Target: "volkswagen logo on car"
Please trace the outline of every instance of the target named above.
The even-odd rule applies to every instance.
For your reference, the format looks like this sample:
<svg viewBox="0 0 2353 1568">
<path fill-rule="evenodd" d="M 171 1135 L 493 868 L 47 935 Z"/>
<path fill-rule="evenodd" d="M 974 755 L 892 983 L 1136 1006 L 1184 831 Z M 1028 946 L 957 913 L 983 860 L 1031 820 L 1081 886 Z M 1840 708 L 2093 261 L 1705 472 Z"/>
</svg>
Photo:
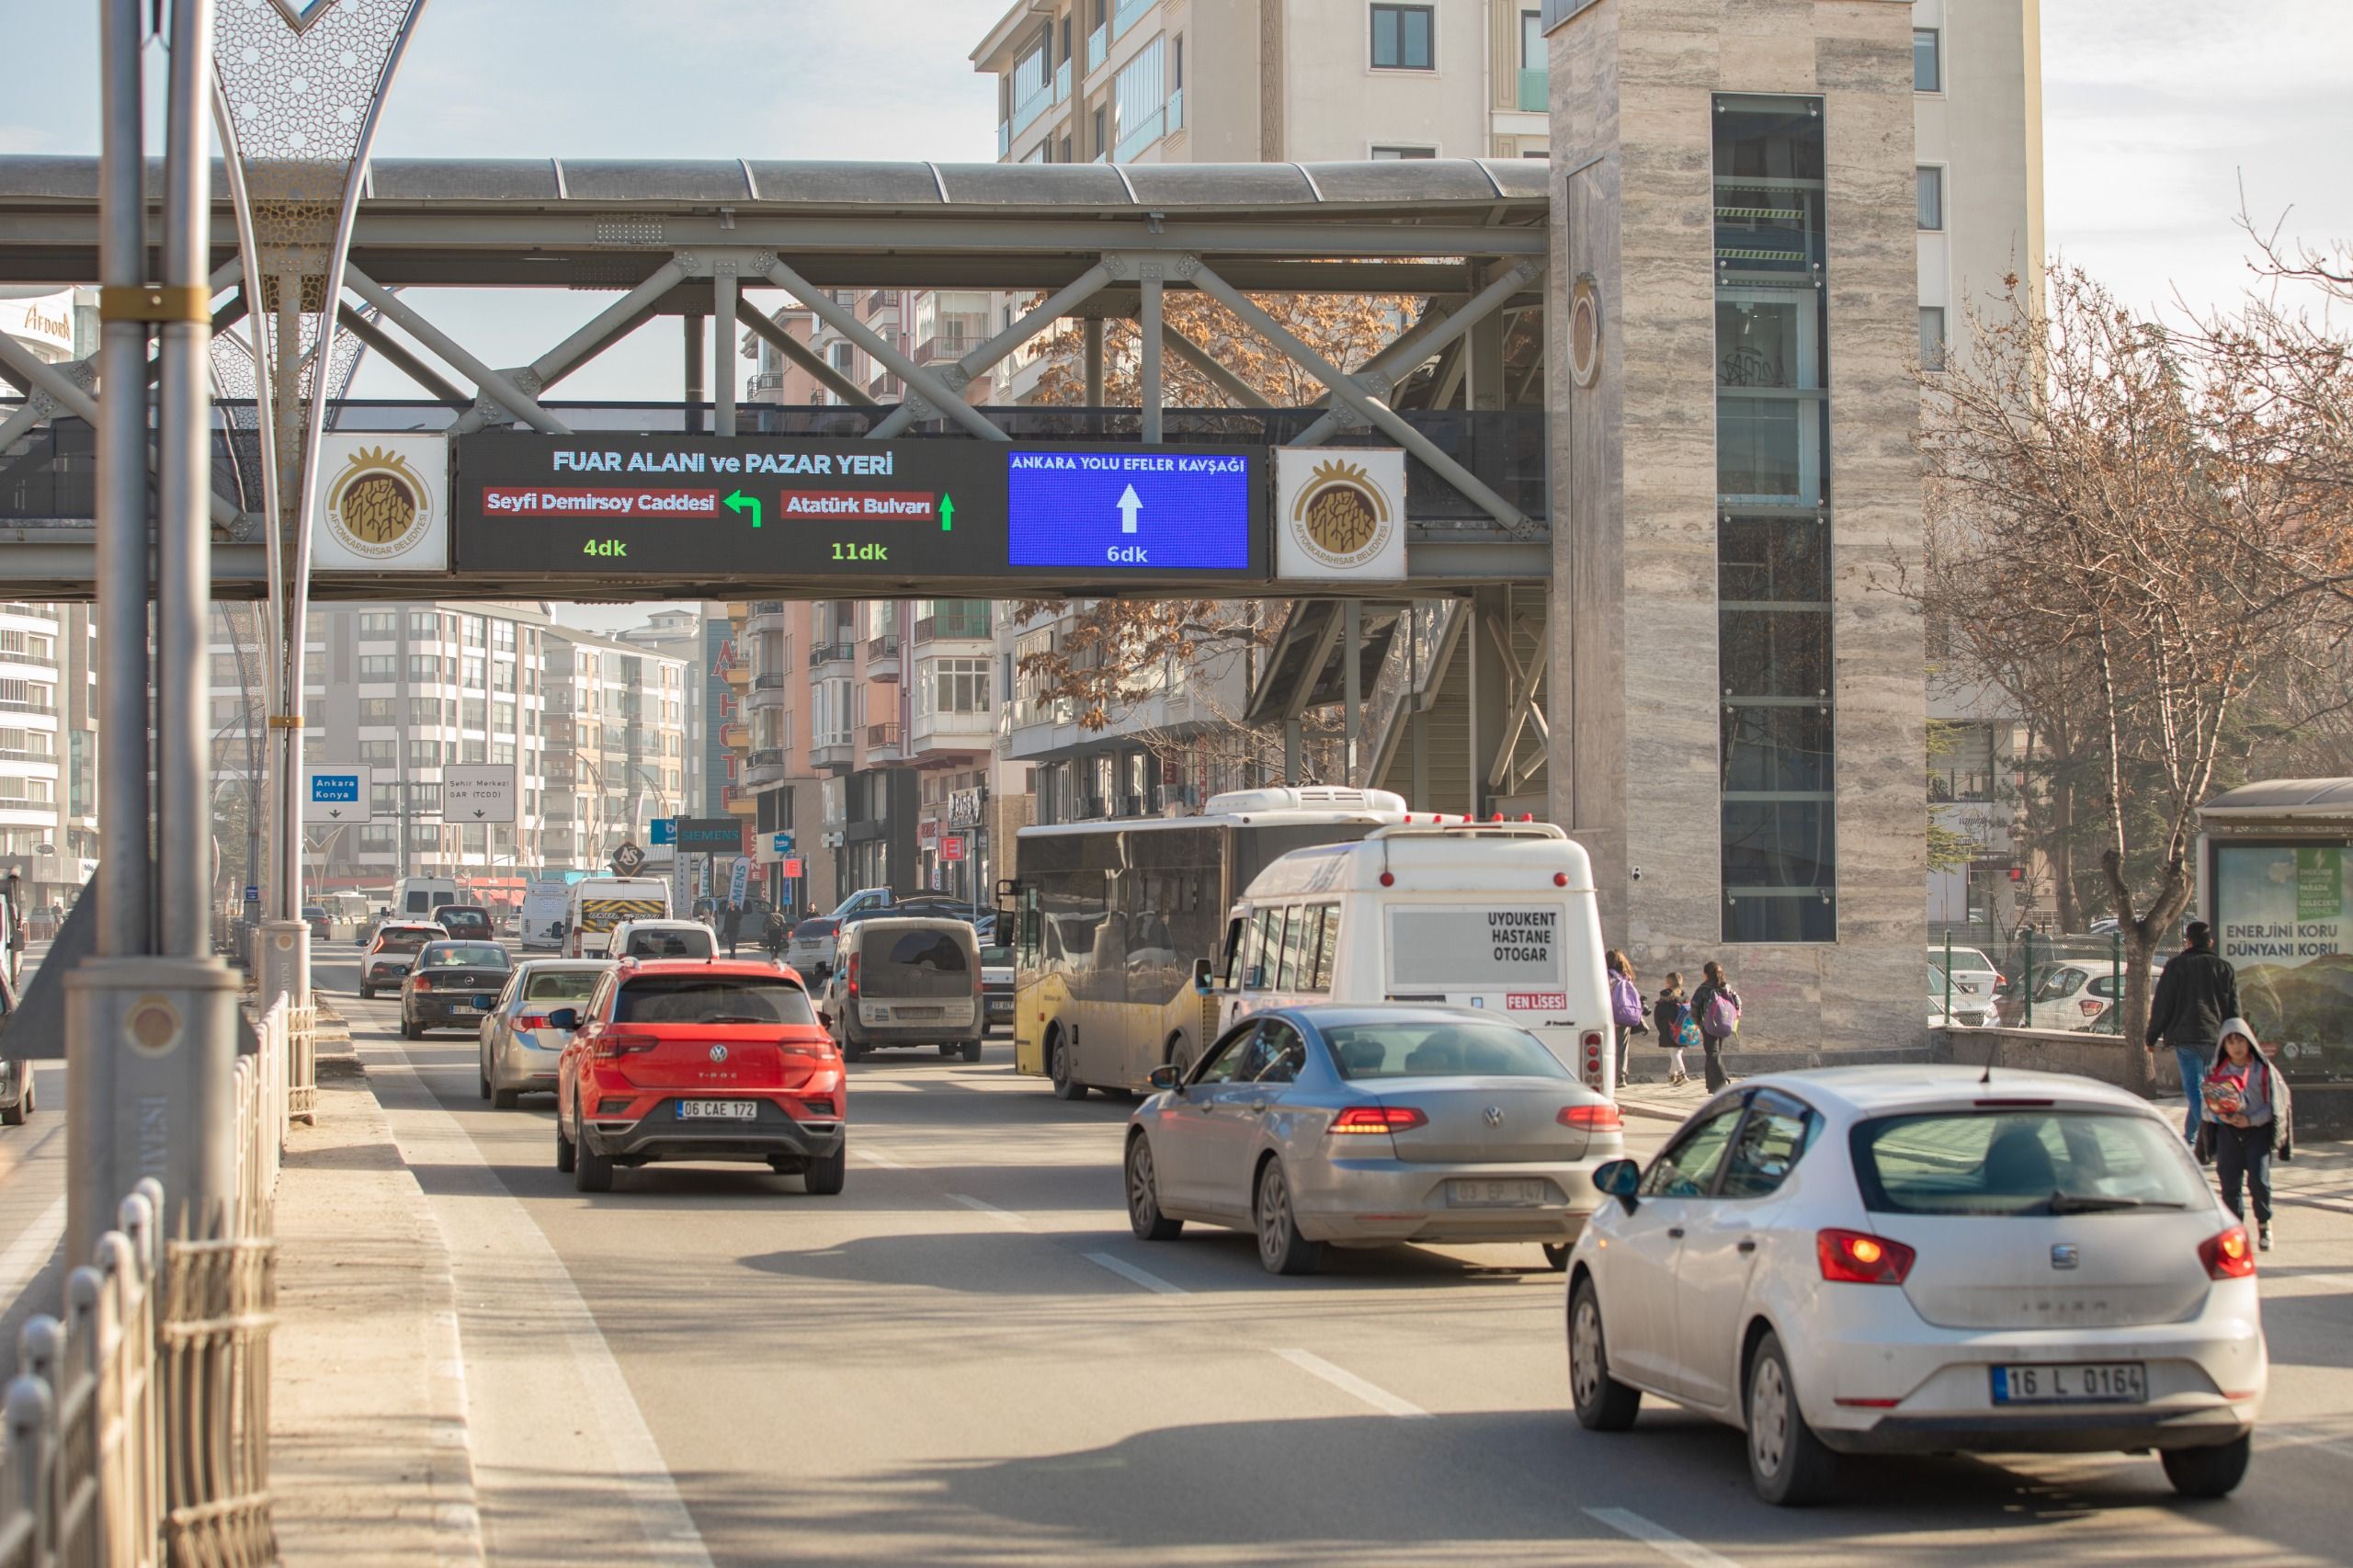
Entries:
<svg viewBox="0 0 2353 1568">
<path fill-rule="evenodd" d="M 728 1058 L 728 1048 L 722 1044 L 713 1044 L 709 1051 L 709 1060 L 714 1063 L 723 1063 Z"/>
</svg>

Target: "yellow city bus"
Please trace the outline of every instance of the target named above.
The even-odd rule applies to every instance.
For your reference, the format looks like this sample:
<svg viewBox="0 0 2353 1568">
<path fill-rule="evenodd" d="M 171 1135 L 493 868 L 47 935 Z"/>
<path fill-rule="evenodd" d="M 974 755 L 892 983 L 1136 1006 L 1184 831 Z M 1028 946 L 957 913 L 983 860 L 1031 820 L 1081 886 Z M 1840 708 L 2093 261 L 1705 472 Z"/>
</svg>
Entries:
<svg viewBox="0 0 2353 1568">
<path fill-rule="evenodd" d="M 1235 791 L 1211 797 L 1202 816 L 1108 820 L 1023 828 L 1018 833 L 1017 878 L 1011 885 L 1015 965 L 1016 1070 L 1052 1077 L 1059 1096 L 1076 1099 L 1092 1088 L 1142 1092 L 1154 1067 L 1168 1062 L 1187 1067 L 1215 1034 L 1219 1000 L 1194 985 L 1195 961 L 1215 956 L 1228 908 L 1262 868 L 1289 850 L 1361 838 L 1380 825 L 1405 821 L 1404 799 L 1388 791 L 1301 786 Z"/>
</svg>

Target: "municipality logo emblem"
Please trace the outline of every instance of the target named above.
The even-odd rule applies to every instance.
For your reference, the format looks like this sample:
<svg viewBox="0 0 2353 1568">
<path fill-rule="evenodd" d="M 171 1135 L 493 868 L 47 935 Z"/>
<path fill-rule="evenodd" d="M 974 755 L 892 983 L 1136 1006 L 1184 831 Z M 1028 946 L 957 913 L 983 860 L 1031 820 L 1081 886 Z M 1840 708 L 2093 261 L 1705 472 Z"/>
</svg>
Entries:
<svg viewBox="0 0 2353 1568">
<path fill-rule="evenodd" d="M 1289 522 L 1294 539 L 1313 562 L 1332 569 L 1356 569 L 1379 558 L 1395 528 L 1390 503 L 1364 468 L 1342 460 L 1317 465 L 1291 507 Z"/>
<path fill-rule="evenodd" d="M 337 539 L 355 553 L 376 561 L 393 561 L 415 549 L 433 530 L 431 490 L 404 455 L 386 448 L 360 448 L 352 452 L 328 488 L 324 518 Z"/>
</svg>

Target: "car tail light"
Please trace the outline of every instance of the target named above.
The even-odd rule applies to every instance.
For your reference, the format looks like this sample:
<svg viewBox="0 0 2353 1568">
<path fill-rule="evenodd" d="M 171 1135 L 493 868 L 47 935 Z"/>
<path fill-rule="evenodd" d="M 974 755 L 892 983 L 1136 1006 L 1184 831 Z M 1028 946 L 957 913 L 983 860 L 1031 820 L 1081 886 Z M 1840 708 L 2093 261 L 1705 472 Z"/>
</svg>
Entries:
<svg viewBox="0 0 2353 1568">
<path fill-rule="evenodd" d="M 1585 1059 L 1585 1078 L 1588 1085 L 1597 1088 L 1602 1081 L 1603 1050 L 1603 1036 L 1597 1031 L 1588 1030 L 1582 1035 L 1581 1040 Z"/>
<path fill-rule="evenodd" d="M 1563 1107 L 1556 1119 L 1563 1126 L 1586 1129 L 1590 1131 L 1615 1131 L 1622 1129 L 1623 1123 L 1620 1109 L 1613 1104 L 1605 1102 L 1597 1104 L 1578 1104 Z"/>
<path fill-rule="evenodd" d="M 600 1057 L 616 1057 L 650 1052 L 661 1043 L 660 1036 L 625 1031 L 610 1031 L 597 1037 L 595 1043 L 595 1054 Z"/>
<path fill-rule="evenodd" d="M 854 950 L 849 956 L 846 970 L 846 994 L 853 998 L 858 995 L 860 955 Z"/>
<path fill-rule="evenodd" d="M 420 992 L 429 992 L 432 988 L 432 983 L 429 976 L 419 974 L 414 977 L 414 989 Z"/>
<path fill-rule="evenodd" d="M 528 1031 L 534 1031 L 550 1027 L 547 1016 L 543 1014 L 527 1013 L 518 1015 L 514 1022 L 517 1028 Z"/>
<path fill-rule="evenodd" d="M 1427 1118 L 1420 1109 L 1409 1107 L 1358 1106 L 1343 1108 L 1326 1130 L 1331 1135 L 1377 1135 L 1406 1131 L 1427 1125 Z"/>
<path fill-rule="evenodd" d="M 2256 1273 L 2256 1263 L 2248 1234 L 2244 1225 L 2233 1225 L 2200 1244 L 2199 1255 L 2211 1278 L 2217 1279 L 2249 1278 Z"/>
<path fill-rule="evenodd" d="M 1824 1229 L 1817 1233 L 1817 1249 L 1821 1276 L 1825 1281 L 1867 1284 L 1902 1285 L 1915 1259 L 1915 1250 L 1902 1244 L 1863 1233 L 1839 1229 Z"/>
</svg>

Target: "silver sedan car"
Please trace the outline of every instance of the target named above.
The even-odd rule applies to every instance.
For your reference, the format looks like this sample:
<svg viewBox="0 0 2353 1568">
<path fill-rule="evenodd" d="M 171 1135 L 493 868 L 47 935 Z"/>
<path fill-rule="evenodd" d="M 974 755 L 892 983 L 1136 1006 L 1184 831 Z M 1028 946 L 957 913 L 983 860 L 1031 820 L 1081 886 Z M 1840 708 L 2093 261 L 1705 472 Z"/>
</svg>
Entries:
<svg viewBox="0 0 2353 1568">
<path fill-rule="evenodd" d="M 1141 1240 L 1173 1240 L 1188 1220 L 1254 1231 L 1264 1267 L 1278 1275 L 1312 1272 L 1326 1244 L 1363 1246 L 1407 1243 L 1540 1243 L 1556 1270 L 1598 1201 L 1591 1172 L 1623 1151 L 1622 1122 L 1615 1105 L 1584 1086 L 1533 1034 L 1482 1013 L 1439 1007 L 1313 1005 L 1258 1013 L 1224 1033 L 1180 1081 L 1172 1066 L 1153 1072 L 1154 1094 L 1129 1119 L 1125 1178 L 1131 1227 Z"/>
<path fill-rule="evenodd" d="M 612 960 L 601 959 L 532 959 L 520 962 L 479 1027 L 481 1096 L 501 1109 L 514 1108 L 521 1092 L 556 1092 L 559 1059 L 569 1034 L 548 1024 L 547 1015 L 555 1009 L 583 1006 L 604 972 L 614 967 Z"/>
</svg>

